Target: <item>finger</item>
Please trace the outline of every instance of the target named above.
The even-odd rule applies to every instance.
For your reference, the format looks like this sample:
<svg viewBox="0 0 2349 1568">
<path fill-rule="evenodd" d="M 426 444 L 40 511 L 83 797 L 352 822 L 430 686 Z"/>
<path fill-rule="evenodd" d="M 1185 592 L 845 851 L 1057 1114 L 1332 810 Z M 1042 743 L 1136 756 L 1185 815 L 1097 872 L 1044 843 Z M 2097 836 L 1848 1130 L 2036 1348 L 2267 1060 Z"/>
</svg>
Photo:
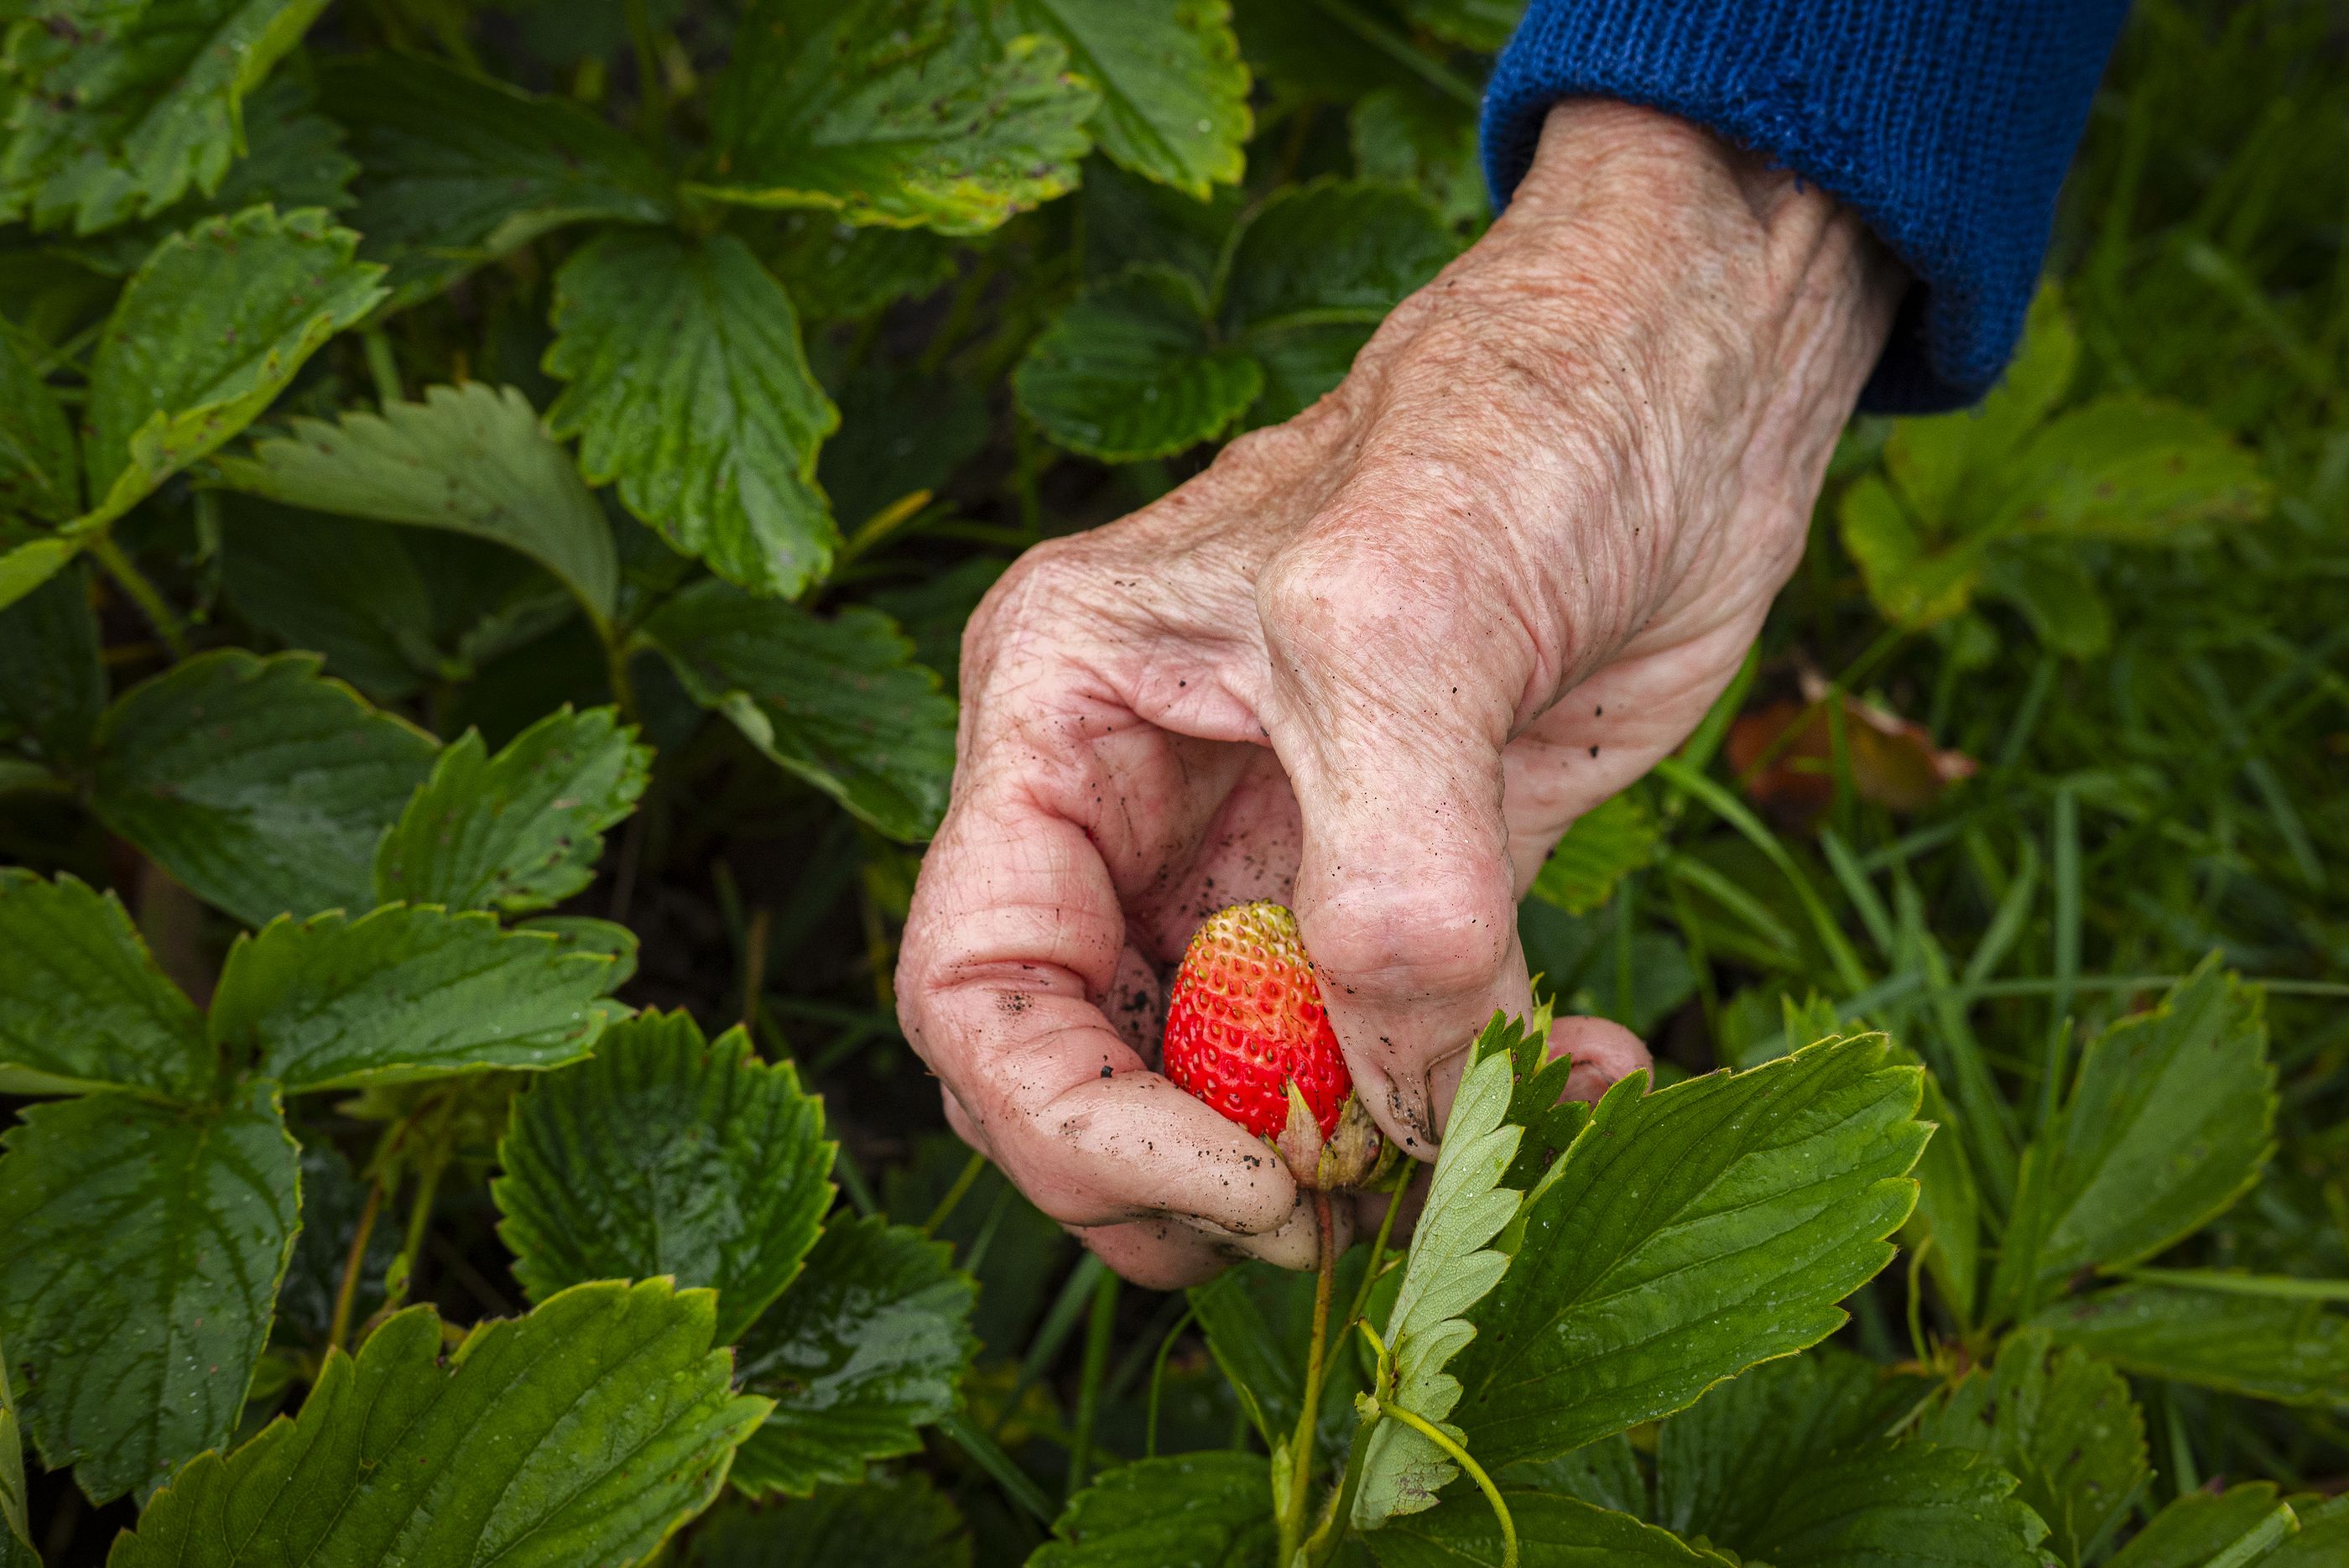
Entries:
<svg viewBox="0 0 2349 1568">
<path fill-rule="evenodd" d="M 1063 1227 L 1125 1281 L 1148 1289 L 1169 1291 L 1206 1282 L 1240 1259 L 1241 1254 L 1227 1243 L 1217 1243 L 1174 1219 L 1163 1218 L 1096 1227 Z"/>
<path fill-rule="evenodd" d="M 1294 1184 L 1263 1144 L 1150 1071 L 1103 1015 L 1125 947 L 1123 917 L 1105 865 L 1085 828 L 1022 789 L 1004 787 L 983 768 L 943 825 L 918 881 L 899 971 L 900 1011 L 909 1042 L 947 1085 L 967 1130 L 1045 1212 L 1066 1223 L 1093 1225 L 1172 1211 L 1198 1216 L 1237 1234 L 1276 1231 L 1292 1217 Z"/>
<path fill-rule="evenodd" d="M 1230 1245 L 1241 1254 L 1292 1271 L 1311 1272 L 1318 1264 L 1319 1227 L 1310 1194 L 1299 1190 L 1295 1210 L 1288 1222 L 1275 1231 L 1260 1235 L 1230 1238 Z M 1352 1239 L 1355 1217 L 1350 1203 L 1331 1203 L 1336 1249 L 1341 1252 Z"/>
<path fill-rule="evenodd" d="M 1547 1052 L 1550 1058 L 1571 1057 L 1574 1064 L 1563 1097 L 1593 1103 L 1616 1083 L 1634 1072 L 1652 1070 L 1652 1058 L 1644 1042 L 1634 1032 L 1610 1020 L 1586 1016 L 1557 1018 L 1552 1027 Z"/>
<path fill-rule="evenodd" d="M 1295 908 L 1335 1026 L 1368 1109 L 1405 1150 L 1426 1158 L 1436 1145 L 1442 1096 L 1430 1071 L 1463 1051 L 1495 1008 L 1522 1015 L 1530 1004 L 1516 930 L 1513 873 L 1503 807 L 1502 747 L 1525 677 L 1512 631 L 1471 624 L 1444 594 L 1421 590 L 1421 580 L 1474 580 L 1401 560 L 1366 574 L 1359 548 L 1334 558 L 1315 550 L 1286 556 L 1259 592 L 1271 670 L 1265 727 L 1296 791 L 1303 830 Z"/>
</svg>

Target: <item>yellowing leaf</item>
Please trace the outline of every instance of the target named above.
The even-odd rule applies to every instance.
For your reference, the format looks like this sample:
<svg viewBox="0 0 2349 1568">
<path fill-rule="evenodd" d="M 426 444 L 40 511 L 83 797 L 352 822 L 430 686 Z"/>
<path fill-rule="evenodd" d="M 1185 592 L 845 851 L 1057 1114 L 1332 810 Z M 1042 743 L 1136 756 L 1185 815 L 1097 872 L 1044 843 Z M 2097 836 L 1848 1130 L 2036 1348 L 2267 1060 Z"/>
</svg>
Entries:
<svg viewBox="0 0 2349 1568">
<path fill-rule="evenodd" d="M 735 30 L 735 54 L 714 92 L 712 117 L 720 149 L 717 178 L 695 189 L 716 199 L 755 205 L 832 209 L 854 223 L 929 227 L 949 234 L 983 234 L 1020 211 L 1071 190 L 1088 140 L 1081 127 L 1098 105 L 1096 92 L 1071 70 L 1068 47 L 1059 38 L 1026 32 L 999 40 L 980 0 L 760 0 Z"/>
</svg>

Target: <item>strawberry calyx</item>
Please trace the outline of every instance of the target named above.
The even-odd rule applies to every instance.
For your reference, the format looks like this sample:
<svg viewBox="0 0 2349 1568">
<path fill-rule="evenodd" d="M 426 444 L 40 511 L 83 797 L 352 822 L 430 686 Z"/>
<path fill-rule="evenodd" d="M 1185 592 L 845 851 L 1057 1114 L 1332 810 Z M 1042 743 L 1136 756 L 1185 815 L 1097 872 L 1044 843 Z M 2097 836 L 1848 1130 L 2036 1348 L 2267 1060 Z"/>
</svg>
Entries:
<svg viewBox="0 0 2349 1568">
<path fill-rule="evenodd" d="M 1334 1128 L 1326 1138 L 1311 1108 L 1292 1082 L 1288 1087 L 1288 1116 L 1278 1137 L 1270 1140 L 1295 1180 L 1308 1190 L 1329 1191 L 1352 1189 L 1368 1184 L 1381 1166 L 1386 1147 L 1376 1125 L 1357 1096 L 1348 1091 Z"/>
</svg>

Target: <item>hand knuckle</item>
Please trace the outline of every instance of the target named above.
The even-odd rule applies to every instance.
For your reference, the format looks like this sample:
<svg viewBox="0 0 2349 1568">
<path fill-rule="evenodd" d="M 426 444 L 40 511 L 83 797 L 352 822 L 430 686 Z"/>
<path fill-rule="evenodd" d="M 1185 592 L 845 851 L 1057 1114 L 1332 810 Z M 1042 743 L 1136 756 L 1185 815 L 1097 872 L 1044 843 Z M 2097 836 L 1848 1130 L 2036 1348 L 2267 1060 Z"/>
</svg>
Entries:
<svg viewBox="0 0 2349 1568">
<path fill-rule="evenodd" d="M 1348 984 L 1402 1000 L 1455 995 L 1490 986 L 1506 961 L 1514 929 L 1514 909 L 1504 888 L 1487 886 L 1485 877 L 1448 874 L 1438 867 L 1353 894 L 1323 912 L 1313 934 L 1313 957 Z"/>
</svg>

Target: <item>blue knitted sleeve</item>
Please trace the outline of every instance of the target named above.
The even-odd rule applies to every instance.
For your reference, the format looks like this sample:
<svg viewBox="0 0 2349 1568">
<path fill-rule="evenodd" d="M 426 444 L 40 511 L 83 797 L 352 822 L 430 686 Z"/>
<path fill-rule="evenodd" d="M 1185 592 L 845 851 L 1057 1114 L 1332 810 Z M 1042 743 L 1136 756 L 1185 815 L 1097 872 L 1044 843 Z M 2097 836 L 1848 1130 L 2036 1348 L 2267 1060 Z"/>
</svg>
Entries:
<svg viewBox="0 0 2349 1568">
<path fill-rule="evenodd" d="M 2014 349 L 2047 243 L 2055 200 L 2127 0 L 1534 0 L 1495 67 L 1485 103 L 1483 134 L 1487 176 L 1503 202 L 1529 166 L 1547 107 L 1565 96 L 1596 96 L 1637 102 L 1676 114 L 1770 157 L 1847 202 L 1916 277 L 1861 407 L 1885 412 L 1939 410 L 1970 404 L 1991 387 Z"/>
</svg>

